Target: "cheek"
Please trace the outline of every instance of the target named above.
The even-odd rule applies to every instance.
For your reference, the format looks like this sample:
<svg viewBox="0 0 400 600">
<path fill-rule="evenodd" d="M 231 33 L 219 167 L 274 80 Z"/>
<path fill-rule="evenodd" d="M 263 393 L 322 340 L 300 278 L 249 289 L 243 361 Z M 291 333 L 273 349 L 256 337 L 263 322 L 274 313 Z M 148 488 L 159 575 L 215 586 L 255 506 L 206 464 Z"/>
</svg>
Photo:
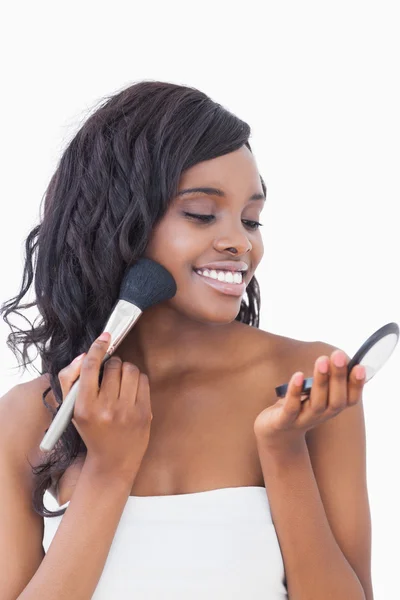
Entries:
<svg viewBox="0 0 400 600">
<path fill-rule="evenodd" d="M 164 266 L 171 271 L 179 265 L 189 261 L 196 256 L 196 247 L 195 240 L 188 230 L 188 228 L 181 225 L 175 220 L 169 220 L 161 223 L 153 232 L 145 253 L 146 257 L 151 258 Z"/>
</svg>

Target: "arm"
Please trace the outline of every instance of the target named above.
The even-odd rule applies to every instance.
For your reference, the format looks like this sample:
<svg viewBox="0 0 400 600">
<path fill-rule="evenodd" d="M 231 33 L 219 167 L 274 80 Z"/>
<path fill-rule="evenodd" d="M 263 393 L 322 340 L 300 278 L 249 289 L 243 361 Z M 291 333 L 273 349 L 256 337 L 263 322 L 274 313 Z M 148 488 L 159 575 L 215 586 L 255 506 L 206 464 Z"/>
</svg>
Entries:
<svg viewBox="0 0 400 600">
<path fill-rule="evenodd" d="M 259 454 L 272 515 L 283 557 L 290 600 L 367 600 L 361 584 L 337 543 L 329 526 L 312 468 L 305 441 L 303 446 L 281 455 L 258 445 Z"/>
<path fill-rule="evenodd" d="M 10 445 L 6 443 L 5 429 L 7 425 L 7 414 L 5 401 L 12 399 L 13 389 L 1 399 L 0 406 L 0 564 L 1 568 L 0 587 L 0 599 L 5 600 L 15 600 L 20 592 L 30 580 L 39 567 L 44 555 L 42 543 L 43 535 L 43 518 L 32 510 L 31 503 L 31 489 L 29 478 L 26 474 L 27 469 L 23 467 L 15 452 L 11 452 Z"/>
<path fill-rule="evenodd" d="M 365 469 L 365 433 L 362 402 L 308 432 L 305 440 L 294 448 L 282 450 L 272 449 L 256 440 L 272 515 L 284 561 L 290 600 L 344 600 L 374 600 L 370 572 L 371 530 Z M 306 377 L 313 376 L 313 362 L 322 354 L 329 354 L 336 348 L 325 344 L 320 343 L 307 345 L 307 352 L 300 367 Z"/>
<path fill-rule="evenodd" d="M 95 590 L 101 575 L 119 522 L 131 489 L 133 481 L 126 482 L 98 472 L 87 458 L 83 467 L 71 500 L 49 548 L 33 578 L 19 596 L 17 600 L 51 600 L 55 598 L 59 600 L 90 600 Z"/>
<path fill-rule="evenodd" d="M 132 481 L 123 481 L 112 476 L 105 476 L 94 468 L 93 463 L 85 462 L 71 501 L 46 555 L 42 545 L 44 527 L 43 518 L 34 511 L 31 505 L 32 487 L 31 469 L 26 460 L 26 450 L 38 447 L 43 434 L 43 423 L 37 416 L 38 382 L 16 385 L 0 399 L 0 570 L 8 575 L 0 577 L 0 600 L 48 600 L 59 599 L 89 600 L 92 596 L 102 572 L 119 521 L 131 489 Z"/>
</svg>

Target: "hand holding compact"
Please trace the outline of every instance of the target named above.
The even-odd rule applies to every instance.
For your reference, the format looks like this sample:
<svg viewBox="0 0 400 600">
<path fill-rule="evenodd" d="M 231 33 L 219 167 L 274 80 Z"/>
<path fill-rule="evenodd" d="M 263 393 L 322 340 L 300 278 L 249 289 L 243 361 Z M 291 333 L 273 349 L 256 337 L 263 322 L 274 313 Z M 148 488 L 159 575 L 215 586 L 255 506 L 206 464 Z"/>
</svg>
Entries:
<svg viewBox="0 0 400 600">
<path fill-rule="evenodd" d="M 254 431 L 257 438 L 272 444 L 279 443 L 285 444 L 289 441 L 296 441 L 304 438 L 306 432 L 327 420 L 333 418 L 347 408 L 355 405 L 361 400 L 363 388 L 365 381 L 365 367 L 358 365 L 354 366 L 348 377 L 348 364 L 349 360 L 345 353 L 340 350 L 336 350 L 329 356 L 321 356 L 315 361 L 313 383 L 309 398 L 302 401 L 304 374 L 297 371 L 292 377 L 289 383 L 287 392 L 284 398 L 279 398 L 276 403 L 262 411 L 257 417 L 254 423 Z"/>
<path fill-rule="evenodd" d="M 385 325 L 373 333 L 362 345 L 354 355 L 348 364 L 348 376 L 355 365 L 362 364 L 366 370 L 366 382 L 370 380 L 376 373 L 387 361 L 393 352 L 398 342 L 400 333 L 398 323 L 392 322 Z M 307 398 L 313 384 L 313 378 L 310 377 L 304 380 L 303 387 L 303 396 Z M 276 394 L 279 398 L 283 398 L 288 390 L 288 383 L 275 387 Z"/>
</svg>

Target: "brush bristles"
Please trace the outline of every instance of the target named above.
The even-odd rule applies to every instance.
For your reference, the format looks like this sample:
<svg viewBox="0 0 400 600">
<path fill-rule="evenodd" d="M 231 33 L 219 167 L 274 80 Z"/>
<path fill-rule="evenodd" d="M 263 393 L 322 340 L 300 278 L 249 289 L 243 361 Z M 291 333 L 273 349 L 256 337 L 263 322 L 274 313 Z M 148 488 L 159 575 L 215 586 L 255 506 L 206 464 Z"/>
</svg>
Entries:
<svg viewBox="0 0 400 600">
<path fill-rule="evenodd" d="M 177 290 L 176 283 L 173 277 L 167 269 L 152 259 L 146 258 L 140 258 L 137 263 L 128 268 L 124 276 L 120 287 L 119 298 L 127 301 L 137 306 L 143 311 L 151 306 L 171 298 L 175 295 Z"/>
</svg>

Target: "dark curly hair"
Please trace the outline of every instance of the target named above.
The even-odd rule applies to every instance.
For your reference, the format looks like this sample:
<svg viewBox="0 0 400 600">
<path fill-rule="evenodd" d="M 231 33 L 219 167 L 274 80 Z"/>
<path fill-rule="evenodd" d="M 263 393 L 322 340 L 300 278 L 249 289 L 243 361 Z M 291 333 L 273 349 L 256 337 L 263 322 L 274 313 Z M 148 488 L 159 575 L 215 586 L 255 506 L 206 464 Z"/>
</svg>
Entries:
<svg viewBox="0 0 400 600">
<path fill-rule="evenodd" d="M 51 386 L 43 394 L 43 403 L 53 416 L 57 413 L 44 398 L 52 390 L 59 406 L 63 403 L 58 373 L 78 355 L 86 351 L 102 330 L 117 299 L 123 274 L 145 251 L 152 229 L 165 213 L 171 199 L 176 196 L 182 172 L 200 162 L 222 156 L 246 145 L 249 150 L 250 126 L 196 88 L 160 81 L 141 81 L 101 100 L 98 108 L 86 121 L 66 147 L 44 194 L 44 212 L 39 224 L 30 231 L 25 241 L 25 261 L 21 287 L 17 296 L 1 305 L 0 313 L 12 331 L 14 326 L 7 320 L 10 313 L 37 306 L 40 316 L 36 327 L 25 317 L 32 329 L 25 331 L 17 327 L 8 335 L 7 344 L 18 360 L 17 351 L 22 358 L 24 370 L 33 361 L 28 359 L 28 346 L 34 345 L 41 358 L 42 374 L 49 373 Z M 87 448 L 71 421 L 53 451 L 43 456 L 43 462 L 36 466 L 31 465 L 35 480 L 32 501 L 33 510 L 43 517 L 64 515 L 66 508 L 51 512 L 43 505 L 44 494 L 54 480 L 62 474 L 78 455 L 85 454 Z M 260 296 L 258 282 L 254 276 L 246 288 L 247 302 L 243 299 L 236 320 L 259 328 Z M 20 304 L 32 284 L 34 275 L 35 302 Z M 265 195 L 267 190 L 261 177 L 262 187 Z"/>
</svg>

